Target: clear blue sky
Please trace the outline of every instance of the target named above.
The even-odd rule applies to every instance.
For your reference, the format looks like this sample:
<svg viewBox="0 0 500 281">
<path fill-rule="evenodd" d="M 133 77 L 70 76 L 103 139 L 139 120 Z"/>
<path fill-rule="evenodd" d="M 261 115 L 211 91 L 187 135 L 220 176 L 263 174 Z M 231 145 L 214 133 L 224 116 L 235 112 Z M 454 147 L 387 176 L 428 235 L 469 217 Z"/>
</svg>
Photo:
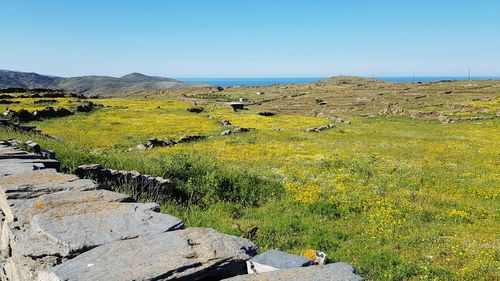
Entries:
<svg viewBox="0 0 500 281">
<path fill-rule="evenodd" d="M 500 75 L 500 0 L 378 0 L 340 0 L 162 0 L 137 1 L 86 0 L 0 0 L 0 68 L 65 76 L 96 74 L 118 76 L 135 71 L 147 74 L 174 77 L 264 77 L 353 75 L 376 76 L 409 76 L 413 71 L 418 75 L 465 75 L 470 66 L 474 75 Z"/>
</svg>

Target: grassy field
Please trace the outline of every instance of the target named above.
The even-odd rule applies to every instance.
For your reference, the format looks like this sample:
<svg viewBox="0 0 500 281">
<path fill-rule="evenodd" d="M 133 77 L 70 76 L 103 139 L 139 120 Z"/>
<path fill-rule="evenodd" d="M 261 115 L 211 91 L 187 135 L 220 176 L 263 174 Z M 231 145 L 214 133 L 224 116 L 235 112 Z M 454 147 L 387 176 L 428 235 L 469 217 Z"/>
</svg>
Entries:
<svg viewBox="0 0 500 281">
<path fill-rule="evenodd" d="M 145 173 L 173 178 L 177 194 L 162 204 L 162 210 L 182 218 L 190 226 L 207 226 L 235 235 L 244 235 L 247 229 L 259 227 L 253 239 L 262 249 L 277 248 L 299 254 L 306 249 L 325 250 L 330 261 L 345 261 L 354 265 L 360 274 L 369 280 L 500 280 L 500 122 L 497 116 L 500 109 L 500 81 L 423 83 L 385 83 L 375 80 L 339 78 L 311 85 L 290 85 L 258 88 L 252 87 L 230 88 L 220 92 L 214 89 L 197 89 L 186 92 L 179 91 L 139 94 L 132 97 L 93 100 L 105 106 L 90 113 L 80 113 L 69 117 L 32 122 L 46 133 L 64 138 L 60 141 L 0 129 L 0 139 L 15 138 L 23 140 L 31 139 L 57 151 L 66 171 L 72 171 L 78 164 L 101 163 L 110 168 L 136 170 Z M 141 151 L 134 148 L 150 138 L 175 138 L 197 134 L 208 136 L 203 141 Z M 256 129 L 246 133 L 220 136 L 225 129 L 219 122 L 226 118 L 234 125 Z M 260 103 L 235 113 L 224 103 L 241 98 Z M 308 133 L 305 129 L 331 123 L 333 116 L 341 117 L 351 122 L 336 123 L 336 127 L 320 133 Z M 443 125 L 438 119 L 443 116 L 448 118 L 479 117 L 486 119 L 462 120 Z M 204 112 L 196 115 L 185 110 L 194 103 L 204 107 Z M 33 108 L 32 99 L 20 99 L 17 108 Z M 403 108 L 400 114 L 378 114 L 388 107 Z M 256 115 L 261 111 L 272 111 L 278 114 L 270 117 Z M 62 99 L 60 104 L 70 104 L 70 100 Z"/>
</svg>

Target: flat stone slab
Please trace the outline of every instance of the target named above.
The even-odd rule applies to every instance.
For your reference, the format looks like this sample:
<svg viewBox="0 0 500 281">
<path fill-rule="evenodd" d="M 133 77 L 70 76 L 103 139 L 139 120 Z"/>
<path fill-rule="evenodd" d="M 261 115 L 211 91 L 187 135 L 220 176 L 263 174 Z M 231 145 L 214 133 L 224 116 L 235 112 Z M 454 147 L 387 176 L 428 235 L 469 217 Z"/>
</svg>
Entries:
<svg viewBox="0 0 500 281">
<path fill-rule="evenodd" d="M 5 176 L 12 175 L 23 174 L 31 171 L 36 170 L 44 169 L 45 167 L 46 166 L 40 163 L 23 163 L 19 161 L 10 159 L 8 160 L 1 160 L 0 163 L 0 178 Z"/>
<path fill-rule="evenodd" d="M 248 273 L 258 273 L 272 271 L 280 269 L 285 269 L 302 267 L 311 265 L 313 263 L 307 259 L 303 257 L 272 249 L 268 251 L 258 255 L 247 261 Z"/>
<path fill-rule="evenodd" d="M 165 232 L 178 229 L 183 228 L 183 224 L 181 220 L 167 214 L 159 213 L 159 206 L 153 203 L 147 204 L 133 203 L 103 202 L 93 202 L 89 203 L 84 203 L 52 209 L 42 213 L 33 216 L 31 223 L 31 227 L 33 231 L 41 233 L 53 240 L 69 248 L 71 252 L 78 252 L 114 241 L 135 238 L 139 236 Z"/>
<path fill-rule="evenodd" d="M 35 198 L 24 200 L 11 200 L 11 208 L 14 219 L 21 224 L 29 224 L 33 216 L 58 208 L 71 207 L 77 204 L 96 202 L 133 202 L 132 198 L 124 194 L 119 193 L 107 190 L 102 190 L 80 191 L 68 190 L 44 195 Z"/>
<path fill-rule="evenodd" d="M 13 255 L 35 256 L 52 255 L 64 256 L 73 255 L 103 244 L 118 240 L 132 239 L 142 235 L 149 235 L 183 228 L 183 222 L 170 215 L 156 212 L 160 209 L 157 204 L 124 203 L 114 202 L 96 201 L 86 203 L 66 204 L 50 209 L 36 202 L 34 208 L 29 211 L 34 212 L 24 214 L 22 221 L 11 223 L 9 229 L 11 233 L 2 233 L 2 240 L 10 242 Z M 37 209 L 38 206 L 44 210 Z M 28 223 L 26 222 L 31 217 Z"/>
<path fill-rule="evenodd" d="M 361 281 L 365 279 L 356 274 L 353 267 L 346 263 L 332 263 L 334 264 L 312 266 L 299 268 L 287 269 L 257 274 L 250 274 L 233 277 L 225 280 L 232 281 L 261 281 L 265 280 L 282 281 L 287 281 L 291 280 L 298 281 Z"/>
<path fill-rule="evenodd" d="M 77 280 L 96 281 L 104 280 L 109 281 L 172 280 L 195 280 L 218 279 L 245 273 L 246 269 L 245 262 L 255 254 L 257 250 L 254 244 L 249 240 L 220 233 L 212 229 L 200 228 L 190 228 L 186 229 L 148 236 L 144 236 L 134 239 L 113 242 L 93 249 L 61 264 L 48 271 L 44 271 L 40 273 L 37 280 L 42 281 L 73 281 Z"/>
<path fill-rule="evenodd" d="M 156 204 L 122 203 L 131 200 L 126 195 L 106 190 L 95 190 L 93 191 L 64 191 L 45 195 L 35 198 L 18 202 L 13 209 L 15 215 L 18 220 L 7 224 L 2 230 L 2 245 L 9 245 L 11 249 L 2 249 L 2 251 L 10 251 L 15 261 L 12 266 L 18 265 L 17 274 L 24 276 L 28 273 L 34 277 L 40 269 L 46 269 L 93 248 L 114 241 L 132 239 L 143 235 L 147 236 L 183 228 L 183 222 L 172 216 L 158 212 L 160 207 Z"/>
<path fill-rule="evenodd" d="M 106 190 L 96 190 L 94 191 L 65 191 L 48 194 L 35 198 L 27 200 L 11 200 L 11 214 L 15 221 L 11 220 L 8 221 L 8 226 L 2 229 L 1 236 L 2 252 L 9 252 L 11 247 L 13 254 L 27 256 L 40 256 L 49 255 L 66 256 L 71 254 L 71 250 L 62 244 L 58 244 L 41 233 L 36 231 L 31 231 L 31 221 L 34 216 L 57 208 L 70 207 L 77 204 L 93 202 L 126 202 L 132 200 L 128 196 L 118 193 Z"/>
<path fill-rule="evenodd" d="M 63 174 L 51 169 L 31 171 L 14 175 L 0 177 L 0 206 L 6 217 L 7 221 L 12 221 L 15 219 L 12 208 L 12 205 L 19 200 L 25 200 L 43 195 L 66 190 L 78 190 L 82 191 L 89 190 L 93 190 L 99 187 L 98 184 L 91 180 L 80 179 L 73 175 Z"/>
<path fill-rule="evenodd" d="M 60 163 L 58 160 L 54 159 L 15 159 L 18 163 L 25 164 L 25 163 L 32 164 L 43 164 L 44 168 L 49 169 L 54 169 L 59 170 L 60 168 Z M 2 163 L 2 161 L 8 161 L 13 159 L 8 159 L 10 160 L 0 160 L 0 166 Z"/>
</svg>

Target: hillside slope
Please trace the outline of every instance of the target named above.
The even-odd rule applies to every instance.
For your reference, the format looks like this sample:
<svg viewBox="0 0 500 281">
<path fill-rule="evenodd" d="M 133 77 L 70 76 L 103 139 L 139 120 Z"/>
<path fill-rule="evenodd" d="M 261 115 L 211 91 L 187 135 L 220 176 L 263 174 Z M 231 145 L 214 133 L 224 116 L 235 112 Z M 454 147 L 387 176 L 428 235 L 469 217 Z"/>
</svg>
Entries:
<svg viewBox="0 0 500 281">
<path fill-rule="evenodd" d="M 197 84 L 187 83 L 164 77 L 150 76 L 138 73 L 132 73 L 119 78 L 106 76 L 84 76 L 67 78 L 43 75 L 32 73 L 20 72 L 4 70 L 0 70 L 0 88 L 42 88 L 61 89 L 82 94 L 89 96 L 108 96 L 134 92 L 168 89 L 188 88 L 205 85 L 201 84 Z"/>
</svg>

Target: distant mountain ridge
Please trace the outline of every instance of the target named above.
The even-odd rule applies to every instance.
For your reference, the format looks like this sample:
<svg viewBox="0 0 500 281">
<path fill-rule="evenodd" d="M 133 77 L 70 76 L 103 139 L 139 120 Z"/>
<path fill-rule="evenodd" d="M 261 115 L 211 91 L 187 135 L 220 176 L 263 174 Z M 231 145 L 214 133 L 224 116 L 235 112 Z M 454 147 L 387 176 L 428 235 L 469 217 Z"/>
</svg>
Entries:
<svg viewBox="0 0 500 281">
<path fill-rule="evenodd" d="M 173 89 L 197 87 L 202 86 L 207 86 L 204 84 L 196 84 L 183 82 L 170 78 L 154 76 L 150 76 L 139 73 L 132 73 L 118 78 L 106 76 L 84 76 L 67 78 L 37 74 L 32 72 L 22 72 L 6 70 L 0 70 L 0 88 L 25 88 L 30 89 L 37 88 L 60 89 L 90 96 L 95 95 L 107 96 L 122 93 L 128 93 L 152 90 Z"/>
</svg>

